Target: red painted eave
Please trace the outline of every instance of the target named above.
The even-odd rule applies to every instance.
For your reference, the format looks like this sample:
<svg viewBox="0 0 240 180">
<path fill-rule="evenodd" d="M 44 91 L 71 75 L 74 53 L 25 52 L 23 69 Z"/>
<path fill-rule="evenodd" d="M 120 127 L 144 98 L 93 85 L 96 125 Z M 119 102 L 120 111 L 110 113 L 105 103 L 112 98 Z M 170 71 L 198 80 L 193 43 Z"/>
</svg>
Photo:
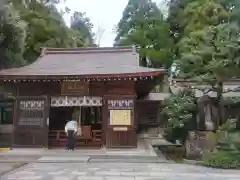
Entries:
<svg viewBox="0 0 240 180">
<path fill-rule="evenodd" d="M 27 80 L 40 79 L 38 80 L 47 79 L 70 79 L 95 79 L 114 78 L 126 78 L 145 77 L 154 77 L 166 74 L 166 72 L 161 70 L 161 71 L 142 72 L 134 73 L 116 74 L 100 74 L 82 75 L 74 75 L 70 76 L 62 75 L 57 76 L 47 75 L 0 75 L 0 80 Z"/>
</svg>

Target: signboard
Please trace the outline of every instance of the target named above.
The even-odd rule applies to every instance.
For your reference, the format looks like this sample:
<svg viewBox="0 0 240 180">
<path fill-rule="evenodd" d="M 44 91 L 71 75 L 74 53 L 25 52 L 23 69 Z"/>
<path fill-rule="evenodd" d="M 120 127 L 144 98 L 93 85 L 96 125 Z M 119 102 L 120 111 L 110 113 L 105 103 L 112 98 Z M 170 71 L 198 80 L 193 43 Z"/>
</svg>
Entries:
<svg viewBox="0 0 240 180">
<path fill-rule="evenodd" d="M 113 131 L 128 131 L 128 128 L 126 127 L 115 127 L 114 126 Z"/>
<path fill-rule="evenodd" d="M 76 81 L 72 82 L 74 81 L 66 81 L 61 84 L 61 94 L 64 95 L 87 95 L 89 91 L 89 84 L 88 82 Z"/>
<path fill-rule="evenodd" d="M 110 110 L 110 125 L 123 125 L 127 126 L 131 125 L 131 110 Z"/>
</svg>

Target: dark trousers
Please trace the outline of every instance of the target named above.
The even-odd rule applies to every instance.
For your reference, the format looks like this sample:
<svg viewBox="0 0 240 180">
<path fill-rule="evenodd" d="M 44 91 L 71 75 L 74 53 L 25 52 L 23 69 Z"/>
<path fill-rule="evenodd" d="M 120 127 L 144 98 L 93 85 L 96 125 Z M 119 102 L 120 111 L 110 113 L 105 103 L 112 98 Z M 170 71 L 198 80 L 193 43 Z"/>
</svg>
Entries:
<svg viewBox="0 0 240 180">
<path fill-rule="evenodd" d="M 74 131 L 72 130 L 68 130 L 67 141 L 67 149 L 70 150 L 74 150 L 75 146 L 74 137 Z"/>
</svg>

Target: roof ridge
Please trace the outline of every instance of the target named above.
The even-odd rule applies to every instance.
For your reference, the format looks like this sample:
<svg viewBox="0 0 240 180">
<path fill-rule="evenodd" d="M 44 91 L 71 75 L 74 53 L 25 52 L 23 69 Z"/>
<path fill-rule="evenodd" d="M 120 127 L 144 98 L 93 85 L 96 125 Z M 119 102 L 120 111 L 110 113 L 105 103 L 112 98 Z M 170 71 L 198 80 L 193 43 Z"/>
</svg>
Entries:
<svg viewBox="0 0 240 180">
<path fill-rule="evenodd" d="M 70 54 L 93 53 L 103 53 L 124 52 L 136 52 L 136 49 L 133 47 L 127 46 L 123 46 L 121 47 L 92 47 L 74 48 L 56 48 L 46 47 L 42 48 L 42 52 L 41 55 L 52 54 Z"/>
</svg>

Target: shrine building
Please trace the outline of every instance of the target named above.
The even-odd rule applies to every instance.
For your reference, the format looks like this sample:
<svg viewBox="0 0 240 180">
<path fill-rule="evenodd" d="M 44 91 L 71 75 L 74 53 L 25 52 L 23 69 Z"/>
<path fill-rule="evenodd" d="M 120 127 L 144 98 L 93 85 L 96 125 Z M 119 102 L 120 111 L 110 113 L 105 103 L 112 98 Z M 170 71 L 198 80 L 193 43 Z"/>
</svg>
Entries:
<svg viewBox="0 0 240 180">
<path fill-rule="evenodd" d="M 68 120 L 75 119 L 82 131 L 82 134 L 76 136 L 76 146 L 80 147 L 133 148 L 137 147 L 138 133 L 144 129 L 159 125 L 159 114 L 161 101 L 152 99 L 148 96 L 152 90 L 158 83 L 163 81 L 164 77 L 167 73 L 165 69 L 157 69 L 142 67 L 139 64 L 139 55 L 133 47 L 121 47 L 99 48 L 93 48 L 43 48 L 41 55 L 34 63 L 23 67 L 3 70 L 0 71 L 0 82 L 5 91 L 11 92 L 11 100 L 8 100 L 9 106 L 0 107 L 0 140 L 13 147 L 26 147 L 63 148 L 66 143 L 66 136 L 63 128 Z"/>
</svg>

